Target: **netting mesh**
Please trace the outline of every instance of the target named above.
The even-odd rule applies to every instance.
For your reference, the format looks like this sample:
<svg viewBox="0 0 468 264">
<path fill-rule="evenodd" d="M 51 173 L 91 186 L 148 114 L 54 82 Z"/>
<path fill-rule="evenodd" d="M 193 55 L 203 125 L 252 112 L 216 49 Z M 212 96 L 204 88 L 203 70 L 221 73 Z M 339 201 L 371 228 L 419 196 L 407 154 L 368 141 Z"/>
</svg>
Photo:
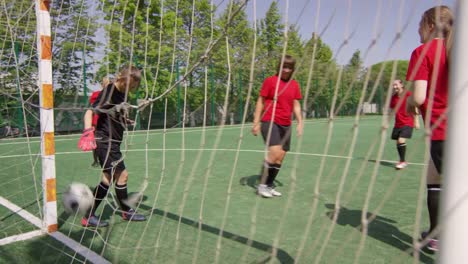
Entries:
<svg viewBox="0 0 468 264">
<path fill-rule="evenodd" d="M 7 238 L 37 230 L 31 220 L 41 219 L 40 152 L 39 96 L 37 84 L 36 29 L 34 4 L 25 0 L 10 2 L 2 0 L 0 10 L 0 64 L 0 153 L 0 162 L 5 165 L 0 175 L 1 196 L 7 200 L 0 205 L 2 261 L 27 261 L 141 263 L 148 262 L 209 263 L 372 263 L 376 258 L 385 263 L 434 262 L 434 256 L 420 250 L 417 234 L 426 223 L 421 218 L 423 205 L 424 175 L 428 158 L 423 131 L 416 132 L 407 154 L 411 164 L 407 170 L 395 172 L 396 149 L 389 139 L 393 120 L 388 114 L 393 79 L 405 79 L 409 61 L 395 59 L 405 36 L 417 34 L 416 17 L 430 4 L 377 1 L 364 11 L 365 1 L 348 1 L 333 7 L 321 1 L 242 1 L 177 0 L 51 1 L 51 23 L 53 43 L 54 123 L 56 143 L 58 197 L 71 182 L 78 181 L 93 187 L 99 182 L 101 169 L 91 166 L 91 154 L 77 151 L 76 143 L 83 128 L 83 114 L 90 106 L 90 93 L 101 89 L 102 78 L 114 80 L 122 65 L 133 65 L 141 69 L 142 79 L 139 91 L 129 94 L 126 106 L 135 125 L 126 127 L 122 151 L 129 173 L 129 192 L 142 195 L 133 205 L 148 218 L 146 222 L 135 223 L 122 220 L 118 203 L 112 190 L 98 210 L 99 215 L 110 222 L 110 226 L 102 229 L 82 228 L 80 215 L 68 215 L 59 205 L 59 232 L 78 243 L 65 246 L 64 238 L 53 239 L 48 236 L 12 243 Z M 302 111 L 305 121 L 304 136 L 293 140 L 276 185 L 284 191 L 283 198 L 267 200 L 255 196 L 259 170 L 267 151 L 261 140 L 249 135 L 256 102 L 264 79 L 276 73 L 279 58 L 287 53 L 298 59 L 294 79 L 300 84 Z M 358 27 L 360 16 L 372 17 L 373 23 Z M 301 25 L 299 21 L 306 16 L 314 17 L 314 25 Z M 338 28 L 344 34 L 327 44 L 327 34 L 334 35 Z M 383 16 L 389 9 L 396 15 L 393 22 L 384 21 Z M 301 27 L 312 28 L 310 36 L 301 35 Z M 29 211 L 30 216 L 17 217 L 17 210 Z M 372 32 L 369 38 L 359 39 L 361 31 Z M 379 60 L 371 54 L 378 50 Z M 9 203 L 19 205 L 16 211 Z M 147 108 L 137 108 L 143 102 Z"/>
</svg>

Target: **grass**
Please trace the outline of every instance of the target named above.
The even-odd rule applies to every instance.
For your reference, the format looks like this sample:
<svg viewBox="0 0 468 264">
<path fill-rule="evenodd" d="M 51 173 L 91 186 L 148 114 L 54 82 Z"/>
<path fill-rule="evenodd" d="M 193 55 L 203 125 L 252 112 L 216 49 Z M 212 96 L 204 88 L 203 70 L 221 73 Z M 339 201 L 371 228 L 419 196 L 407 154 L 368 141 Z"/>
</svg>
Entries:
<svg viewBox="0 0 468 264">
<path fill-rule="evenodd" d="M 137 223 L 125 222 L 113 208 L 113 198 L 100 208 L 104 219 L 111 221 L 110 227 L 97 230 L 81 228 L 78 216 L 64 214 L 59 203 L 59 231 L 88 247 L 113 263 L 212 263 L 217 260 L 221 263 L 293 263 L 296 259 L 301 263 L 412 263 L 411 246 L 414 231 L 419 184 L 423 168 L 424 145 L 422 132 L 417 131 L 408 145 L 407 158 L 412 163 L 406 170 L 398 171 L 393 168 L 397 155 L 394 141 L 389 140 L 391 130 L 381 142 L 381 117 L 365 117 L 359 123 L 357 141 L 350 156 L 351 140 L 353 136 L 353 118 L 336 119 L 331 129 L 327 120 L 307 121 L 301 142 L 293 135 L 291 152 L 287 155 L 278 178 L 278 188 L 283 194 L 282 198 L 264 199 L 256 196 L 254 187 L 264 154 L 262 138 L 250 135 L 250 126 L 246 126 L 240 138 L 241 126 L 229 126 L 222 130 L 216 127 L 204 129 L 170 129 L 165 135 L 161 130 L 137 132 L 128 136 L 125 160 L 129 173 L 129 192 L 137 191 L 147 182 L 143 201 L 138 210 L 147 216 L 149 221 Z M 41 172 L 38 139 L 30 139 L 31 156 L 24 139 L 0 141 L 0 161 L 5 169 L 0 174 L 2 196 L 35 215 L 41 217 L 37 199 L 42 199 L 42 193 L 36 194 L 34 186 L 40 186 Z M 76 146 L 78 135 L 56 137 L 56 167 L 58 197 L 70 182 L 79 181 L 94 187 L 98 182 L 100 171 L 90 166 L 92 159 L 91 154 L 77 151 Z M 48 235 L 0 247 L 0 262 L 42 263 L 82 262 L 84 259 Z M 29 223 L 0 206 L 0 221 L 1 238 L 34 230 Z M 377 214 L 368 227 L 367 237 L 361 230 L 361 216 L 367 197 L 369 197 L 368 214 Z M 338 192 L 341 188 L 340 213 L 336 221 L 332 220 Z M 420 263 L 434 263 L 434 256 L 422 251 L 420 257 Z M 423 207 L 422 228 L 427 226 L 427 217 Z M 378 151 L 381 143 L 383 147 L 382 161 L 378 162 Z M 298 254 L 302 242 L 305 248 Z M 276 254 L 271 258 L 273 247 Z M 328 136 L 330 143 L 326 152 Z"/>
</svg>

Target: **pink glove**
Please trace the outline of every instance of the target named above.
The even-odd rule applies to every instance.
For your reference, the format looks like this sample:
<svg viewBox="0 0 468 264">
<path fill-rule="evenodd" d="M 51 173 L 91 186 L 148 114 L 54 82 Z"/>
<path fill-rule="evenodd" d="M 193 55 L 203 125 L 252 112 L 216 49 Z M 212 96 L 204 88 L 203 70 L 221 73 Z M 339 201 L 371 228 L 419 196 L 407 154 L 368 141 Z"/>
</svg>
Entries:
<svg viewBox="0 0 468 264">
<path fill-rule="evenodd" d="M 94 127 L 90 127 L 92 128 L 85 129 L 82 134 L 79 140 L 78 144 L 78 148 L 82 150 L 83 151 L 90 151 L 96 149 L 96 143 L 94 135 Z"/>
</svg>

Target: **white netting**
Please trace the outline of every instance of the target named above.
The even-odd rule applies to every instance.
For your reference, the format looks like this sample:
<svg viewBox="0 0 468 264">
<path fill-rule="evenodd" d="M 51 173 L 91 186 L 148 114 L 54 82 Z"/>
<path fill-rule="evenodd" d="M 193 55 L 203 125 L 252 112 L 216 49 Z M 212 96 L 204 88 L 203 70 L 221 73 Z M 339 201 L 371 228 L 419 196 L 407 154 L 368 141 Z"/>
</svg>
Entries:
<svg viewBox="0 0 468 264">
<path fill-rule="evenodd" d="M 408 145 L 409 167 L 401 172 L 393 169 L 398 156 L 390 137 L 393 120 L 388 114 L 393 79 L 406 79 L 407 61 L 394 59 L 408 58 L 417 41 L 417 24 L 423 11 L 437 3 L 394 1 L 279 1 L 175 0 L 51 1 L 55 114 L 57 190 L 57 199 L 71 182 L 82 182 L 93 188 L 99 183 L 101 170 L 92 166 L 92 154 L 78 151 L 76 145 L 91 92 L 99 89 L 101 80 L 106 77 L 113 79 L 121 66 L 131 64 L 142 70 L 142 79 L 139 91 L 127 95 L 127 102 L 108 111 L 125 110 L 136 123 L 126 128 L 122 151 L 129 174 L 128 187 L 131 197 L 138 197 L 131 204 L 148 219 L 138 223 L 123 221 L 113 188 L 96 212 L 109 223 L 109 228 L 82 228 L 79 215 L 68 215 L 59 204 L 59 232 L 51 236 L 38 236 L 42 217 L 39 107 L 34 3 L 28 0 L 2 1 L 0 9 L 1 62 L 0 80 L 0 163 L 4 168 L 0 174 L 0 241 L 1 261 L 149 263 L 155 262 L 204 263 L 385 263 L 434 262 L 434 256 L 419 248 L 418 235 L 427 225 L 424 202 L 426 165 L 429 158 L 424 131 L 416 131 Z M 279 58 L 288 53 L 297 59 L 295 78 L 301 86 L 303 115 L 305 119 L 304 135 L 298 139 L 293 132 L 291 146 L 276 182 L 284 195 L 280 198 L 262 199 L 255 195 L 255 187 L 266 150 L 261 139 L 250 134 L 255 105 L 263 80 L 276 72 Z"/>
</svg>

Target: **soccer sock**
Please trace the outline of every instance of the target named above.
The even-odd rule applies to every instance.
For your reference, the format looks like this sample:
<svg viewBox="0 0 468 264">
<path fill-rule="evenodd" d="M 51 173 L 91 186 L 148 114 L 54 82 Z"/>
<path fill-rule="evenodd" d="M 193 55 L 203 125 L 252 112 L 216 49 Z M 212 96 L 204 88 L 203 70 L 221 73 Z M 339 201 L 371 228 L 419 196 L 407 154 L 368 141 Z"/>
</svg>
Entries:
<svg viewBox="0 0 468 264">
<path fill-rule="evenodd" d="M 268 171 L 268 176 L 266 184 L 270 187 L 274 186 L 273 185 L 273 183 L 278 174 L 281 167 L 281 164 L 270 164 L 269 163 L 270 167 Z"/>
<path fill-rule="evenodd" d="M 94 204 L 91 210 L 91 214 L 94 215 L 96 210 L 99 206 L 102 200 L 106 197 L 109 187 L 108 185 L 103 182 L 100 182 L 100 184 L 96 186 L 96 187 L 94 191 L 94 198 L 95 196 Z"/>
<path fill-rule="evenodd" d="M 441 189 L 441 185 L 439 184 L 428 184 L 427 187 L 427 204 L 429 213 L 430 223 L 430 227 L 429 232 L 431 232 L 437 227 L 438 221 L 437 223 L 438 218 L 439 204 L 439 198 Z"/>
<path fill-rule="evenodd" d="M 406 147 L 406 143 L 402 143 L 398 144 L 397 142 L 397 148 L 400 158 L 400 162 L 404 162 L 405 160 Z"/>
<path fill-rule="evenodd" d="M 123 184 L 123 185 L 116 184 L 115 187 L 116 196 L 122 210 L 125 211 L 125 212 L 130 210 L 130 207 L 125 204 L 124 201 L 128 200 L 127 184 Z"/>
</svg>

